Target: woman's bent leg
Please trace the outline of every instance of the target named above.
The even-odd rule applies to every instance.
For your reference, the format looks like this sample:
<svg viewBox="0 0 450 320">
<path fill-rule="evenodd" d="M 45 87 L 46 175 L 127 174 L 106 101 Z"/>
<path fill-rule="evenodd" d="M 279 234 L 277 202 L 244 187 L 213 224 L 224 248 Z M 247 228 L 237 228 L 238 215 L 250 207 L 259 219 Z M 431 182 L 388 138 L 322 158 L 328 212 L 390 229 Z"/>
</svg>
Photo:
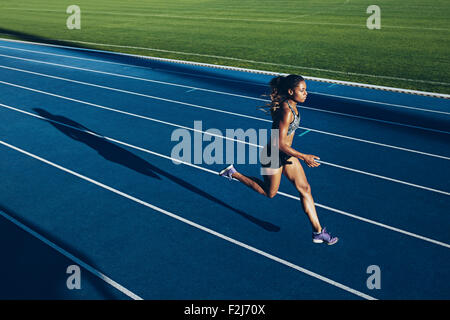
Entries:
<svg viewBox="0 0 450 320">
<path fill-rule="evenodd" d="M 311 189 L 306 177 L 303 169 L 298 159 L 293 157 L 288 160 L 292 163 L 283 166 L 283 173 L 294 185 L 299 192 L 303 208 L 309 219 L 313 229 L 316 232 L 321 232 L 322 230 L 317 214 L 314 201 L 312 196 Z"/>
</svg>

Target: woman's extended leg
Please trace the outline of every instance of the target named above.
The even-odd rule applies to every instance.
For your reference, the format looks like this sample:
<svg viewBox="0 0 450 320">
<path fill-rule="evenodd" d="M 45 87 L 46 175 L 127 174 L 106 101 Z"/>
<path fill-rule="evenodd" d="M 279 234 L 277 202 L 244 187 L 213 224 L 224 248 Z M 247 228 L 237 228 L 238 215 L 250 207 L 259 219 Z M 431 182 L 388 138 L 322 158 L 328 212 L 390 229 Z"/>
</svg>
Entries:
<svg viewBox="0 0 450 320">
<path fill-rule="evenodd" d="M 250 188 L 263 195 L 267 197 L 272 198 L 277 194 L 279 187 L 281 179 L 282 172 L 282 168 L 277 169 L 272 169 L 271 175 L 263 175 L 264 181 L 261 180 L 255 177 L 249 177 L 237 172 L 231 176 L 236 179 Z"/>
<path fill-rule="evenodd" d="M 263 175 L 264 181 L 260 179 L 255 177 L 251 177 L 244 175 L 240 173 L 231 165 L 219 173 L 220 176 L 224 176 L 230 178 L 234 178 L 250 188 L 261 194 L 270 198 L 272 198 L 277 194 L 281 179 L 282 172 L 282 168 L 275 169 L 269 168 L 263 168 L 265 174 Z"/>
<path fill-rule="evenodd" d="M 298 191 L 302 202 L 303 208 L 309 219 L 313 229 L 316 232 L 321 232 L 322 228 L 319 221 L 315 207 L 314 201 L 311 193 L 311 189 L 303 169 L 298 159 L 293 157 L 288 160 L 292 163 L 283 166 L 283 173 L 294 185 Z"/>
</svg>

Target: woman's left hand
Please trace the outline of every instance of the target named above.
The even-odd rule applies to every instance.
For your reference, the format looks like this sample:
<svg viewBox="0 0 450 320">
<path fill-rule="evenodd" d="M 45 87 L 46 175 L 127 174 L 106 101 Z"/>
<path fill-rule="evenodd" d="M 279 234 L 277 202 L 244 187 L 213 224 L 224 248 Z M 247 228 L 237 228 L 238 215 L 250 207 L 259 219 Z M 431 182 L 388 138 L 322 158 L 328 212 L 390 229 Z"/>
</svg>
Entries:
<svg viewBox="0 0 450 320">
<path fill-rule="evenodd" d="M 320 160 L 321 159 L 317 156 L 311 155 L 305 155 L 304 154 L 303 159 L 308 166 L 309 167 L 317 167 L 321 164 L 317 162 L 314 160 L 316 159 Z"/>
</svg>

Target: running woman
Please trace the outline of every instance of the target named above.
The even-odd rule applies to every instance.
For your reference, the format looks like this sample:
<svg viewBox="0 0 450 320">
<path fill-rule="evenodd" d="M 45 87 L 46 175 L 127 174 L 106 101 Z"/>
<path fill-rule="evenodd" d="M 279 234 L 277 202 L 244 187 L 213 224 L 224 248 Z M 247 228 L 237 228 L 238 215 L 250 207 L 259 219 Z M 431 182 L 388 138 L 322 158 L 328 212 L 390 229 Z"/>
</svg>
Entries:
<svg viewBox="0 0 450 320">
<path fill-rule="evenodd" d="M 278 151 L 278 163 L 272 164 L 261 161 L 263 181 L 257 178 L 247 176 L 237 171 L 232 164 L 221 171 L 218 175 L 236 179 L 245 185 L 266 197 L 273 198 L 278 192 L 282 174 L 286 176 L 298 190 L 304 211 L 308 217 L 313 229 L 312 237 L 313 243 L 326 243 L 331 246 L 338 241 L 338 237 L 333 237 L 320 225 L 310 187 L 299 159 L 305 162 L 308 167 L 317 167 L 321 164 L 314 160 L 321 158 L 308 154 L 304 154 L 292 148 L 292 144 L 295 130 L 299 128 L 300 120 L 300 115 L 297 108 L 297 103 L 302 103 L 307 99 L 306 83 L 303 77 L 298 75 L 287 75 L 273 78 L 270 83 L 271 91 L 271 102 L 269 105 L 273 122 L 272 129 L 278 129 L 278 141 L 272 141 L 268 143 L 263 151 L 270 158 L 272 151 Z"/>
</svg>

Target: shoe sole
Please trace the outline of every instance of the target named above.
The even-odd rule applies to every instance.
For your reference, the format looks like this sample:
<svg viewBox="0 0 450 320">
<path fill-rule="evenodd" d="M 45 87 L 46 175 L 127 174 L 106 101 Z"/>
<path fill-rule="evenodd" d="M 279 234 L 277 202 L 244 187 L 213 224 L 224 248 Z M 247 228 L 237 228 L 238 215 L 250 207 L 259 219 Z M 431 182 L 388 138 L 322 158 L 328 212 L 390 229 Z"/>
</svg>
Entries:
<svg viewBox="0 0 450 320">
<path fill-rule="evenodd" d="M 317 244 L 324 243 L 324 241 L 322 240 L 312 240 L 314 244 L 315 243 Z M 337 243 L 339 239 L 335 239 L 337 240 L 333 242 L 328 242 L 325 244 L 329 245 L 333 245 Z"/>
</svg>

